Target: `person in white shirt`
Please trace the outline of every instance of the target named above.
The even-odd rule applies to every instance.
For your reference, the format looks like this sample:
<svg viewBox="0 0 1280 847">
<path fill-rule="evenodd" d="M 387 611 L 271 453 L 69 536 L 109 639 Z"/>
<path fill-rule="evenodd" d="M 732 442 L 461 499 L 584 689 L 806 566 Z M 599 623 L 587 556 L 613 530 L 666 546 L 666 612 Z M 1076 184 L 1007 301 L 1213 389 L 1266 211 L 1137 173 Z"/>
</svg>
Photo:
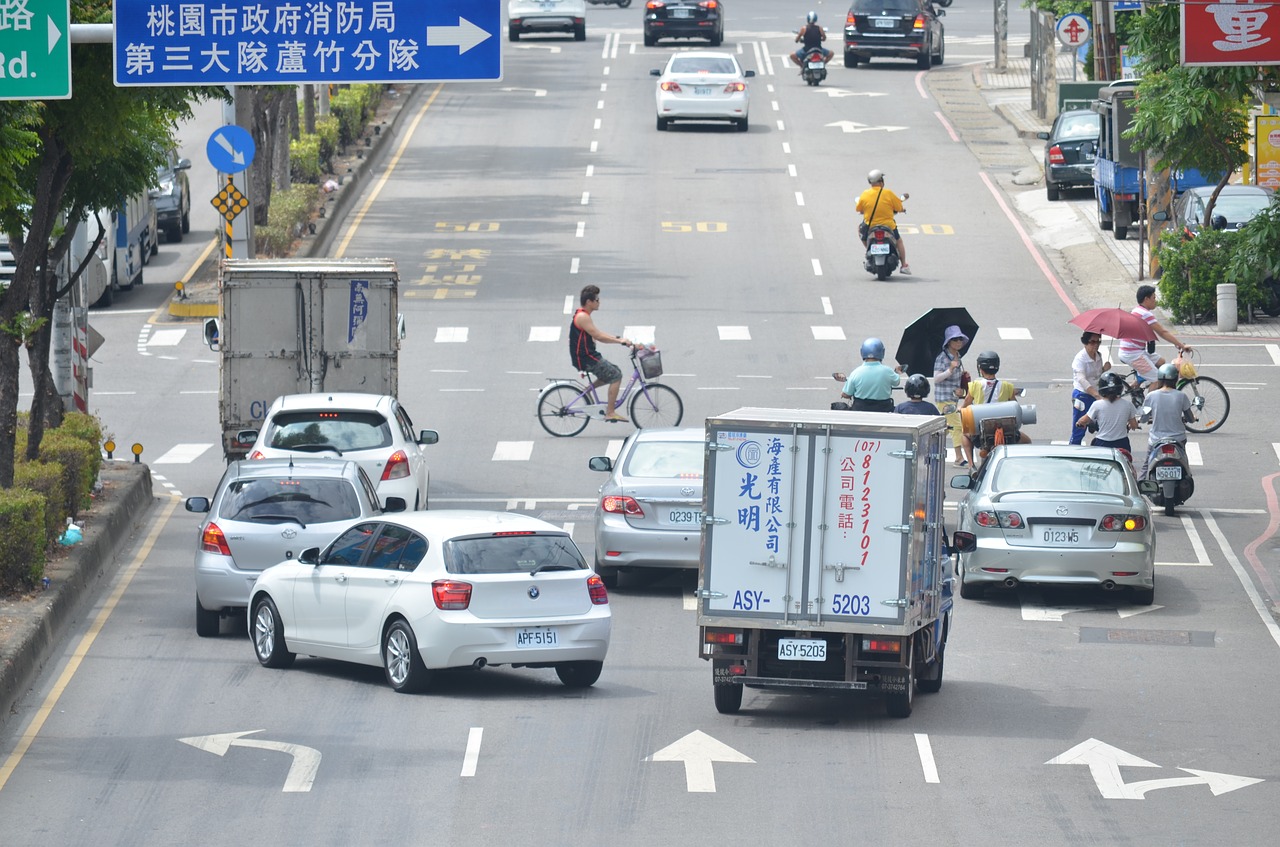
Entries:
<svg viewBox="0 0 1280 847">
<path fill-rule="evenodd" d="M 1083 432 L 1093 423 L 1098 426 L 1091 446 L 1120 448 L 1127 452 L 1131 458 L 1133 449 L 1127 432 L 1138 429 L 1137 410 L 1129 399 L 1123 397 L 1124 383 L 1117 374 L 1107 373 L 1100 377 L 1097 390 L 1100 396 L 1089 409 L 1088 413 L 1080 416 L 1075 426 Z"/>
<path fill-rule="evenodd" d="M 1080 445 L 1086 430 L 1077 426 L 1078 419 L 1087 412 L 1092 404 L 1099 396 L 1097 388 L 1099 379 L 1103 373 L 1110 369 L 1111 363 L 1104 360 L 1099 350 L 1101 343 L 1101 334 L 1087 331 L 1081 335 L 1082 350 L 1077 353 L 1072 362 L 1073 381 L 1072 404 L 1072 429 L 1069 440 L 1069 444 Z"/>
</svg>

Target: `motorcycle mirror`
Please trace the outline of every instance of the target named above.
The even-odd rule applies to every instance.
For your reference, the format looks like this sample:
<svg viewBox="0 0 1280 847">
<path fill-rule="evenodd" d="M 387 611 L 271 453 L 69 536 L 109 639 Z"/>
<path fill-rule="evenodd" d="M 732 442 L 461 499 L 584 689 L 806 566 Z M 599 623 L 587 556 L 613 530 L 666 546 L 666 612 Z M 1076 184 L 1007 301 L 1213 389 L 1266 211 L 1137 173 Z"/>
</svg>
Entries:
<svg viewBox="0 0 1280 847">
<path fill-rule="evenodd" d="M 1138 482 L 1139 492 L 1143 495 L 1149 497 L 1160 493 L 1160 489 L 1159 484 L 1152 480 L 1142 480 Z"/>
<path fill-rule="evenodd" d="M 846 381 L 846 374 L 839 372 L 833 372 L 831 377 L 837 381 L 842 383 Z"/>
</svg>

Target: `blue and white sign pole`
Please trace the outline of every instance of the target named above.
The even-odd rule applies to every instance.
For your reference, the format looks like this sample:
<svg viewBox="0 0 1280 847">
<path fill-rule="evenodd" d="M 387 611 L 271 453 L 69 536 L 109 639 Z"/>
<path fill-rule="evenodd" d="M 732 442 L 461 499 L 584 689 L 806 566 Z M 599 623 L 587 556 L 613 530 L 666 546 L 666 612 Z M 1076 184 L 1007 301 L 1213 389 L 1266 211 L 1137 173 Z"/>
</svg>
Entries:
<svg viewBox="0 0 1280 847">
<path fill-rule="evenodd" d="M 433 81 L 495 81 L 501 78 L 502 0 L 138 0 L 114 0 L 114 74 L 116 86 L 371 83 L 407 83 Z"/>
<path fill-rule="evenodd" d="M 206 145 L 207 158 L 219 173 L 220 190 L 233 193 L 236 189 L 233 175 L 245 171 L 252 163 L 257 149 L 251 133 L 238 125 L 228 124 L 215 130 L 210 136 Z M 232 217 L 224 215 L 223 230 L 224 240 L 223 245 L 226 258 L 253 258 L 252 240 L 253 236 L 252 211 L 251 206 L 240 225 L 234 226 Z M 246 176 L 244 194 L 248 194 L 248 181 Z"/>
</svg>

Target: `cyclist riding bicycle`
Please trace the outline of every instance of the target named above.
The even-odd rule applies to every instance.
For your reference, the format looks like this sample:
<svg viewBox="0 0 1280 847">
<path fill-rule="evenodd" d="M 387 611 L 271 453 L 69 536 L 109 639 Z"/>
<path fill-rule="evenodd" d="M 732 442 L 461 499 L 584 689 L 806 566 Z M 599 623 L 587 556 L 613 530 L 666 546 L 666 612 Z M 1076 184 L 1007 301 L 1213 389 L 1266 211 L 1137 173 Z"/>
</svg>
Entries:
<svg viewBox="0 0 1280 847">
<path fill-rule="evenodd" d="M 1158 379 L 1158 369 L 1166 363 L 1163 358 L 1155 355 L 1155 341 L 1147 342 L 1141 339 L 1129 338 L 1121 338 L 1118 347 L 1118 354 L 1121 361 L 1133 367 L 1141 381 Z M 1137 306 L 1130 312 L 1149 325 L 1156 335 L 1174 345 L 1180 354 L 1190 352 L 1194 349 L 1184 344 L 1159 322 L 1153 310 L 1156 304 L 1156 288 L 1151 285 L 1141 285 L 1136 292 Z"/>
<path fill-rule="evenodd" d="M 614 422 L 629 422 L 629 418 L 618 413 L 616 407 L 622 376 L 621 370 L 597 353 L 596 341 L 632 346 L 632 342 L 625 338 L 611 335 L 598 328 L 592 318 L 592 313 L 599 308 L 600 290 L 597 285 L 586 285 L 580 293 L 580 308 L 574 313 L 569 332 L 569 348 L 571 361 L 578 370 L 594 377 L 593 385 L 599 387 L 608 384 L 606 413 L 603 420 Z"/>
</svg>

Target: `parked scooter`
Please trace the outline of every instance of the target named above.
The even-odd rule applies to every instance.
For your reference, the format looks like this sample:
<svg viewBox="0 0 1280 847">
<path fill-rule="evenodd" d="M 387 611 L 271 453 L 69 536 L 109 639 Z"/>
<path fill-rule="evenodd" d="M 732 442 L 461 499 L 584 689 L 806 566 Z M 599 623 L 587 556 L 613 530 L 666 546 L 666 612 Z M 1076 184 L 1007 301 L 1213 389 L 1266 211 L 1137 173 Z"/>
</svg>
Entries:
<svg viewBox="0 0 1280 847">
<path fill-rule="evenodd" d="M 900 261 L 892 229 L 882 225 L 877 225 L 868 230 L 864 267 L 866 271 L 876 276 L 878 280 L 886 280 L 899 265 Z"/>
<path fill-rule="evenodd" d="M 1183 444 L 1175 440 L 1161 440 L 1151 446 L 1151 455 L 1148 459 L 1146 477 L 1139 485 L 1140 491 L 1157 506 L 1162 506 L 1166 516 L 1175 516 L 1175 508 L 1189 500 L 1194 491 L 1194 483 Z"/>
<path fill-rule="evenodd" d="M 818 86 L 827 76 L 826 60 L 825 53 L 819 48 L 815 47 L 806 52 L 802 58 L 802 67 L 801 74 L 806 83 L 811 86 Z"/>
<path fill-rule="evenodd" d="M 632 0 L 588 0 L 586 1 L 592 5 L 616 5 L 620 8 L 626 8 L 630 6 Z M 950 5 L 951 0 L 946 0 L 945 5 Z M 938 0 L 938 2 L 942 2 L 942 0 Z"/>
</svg>

